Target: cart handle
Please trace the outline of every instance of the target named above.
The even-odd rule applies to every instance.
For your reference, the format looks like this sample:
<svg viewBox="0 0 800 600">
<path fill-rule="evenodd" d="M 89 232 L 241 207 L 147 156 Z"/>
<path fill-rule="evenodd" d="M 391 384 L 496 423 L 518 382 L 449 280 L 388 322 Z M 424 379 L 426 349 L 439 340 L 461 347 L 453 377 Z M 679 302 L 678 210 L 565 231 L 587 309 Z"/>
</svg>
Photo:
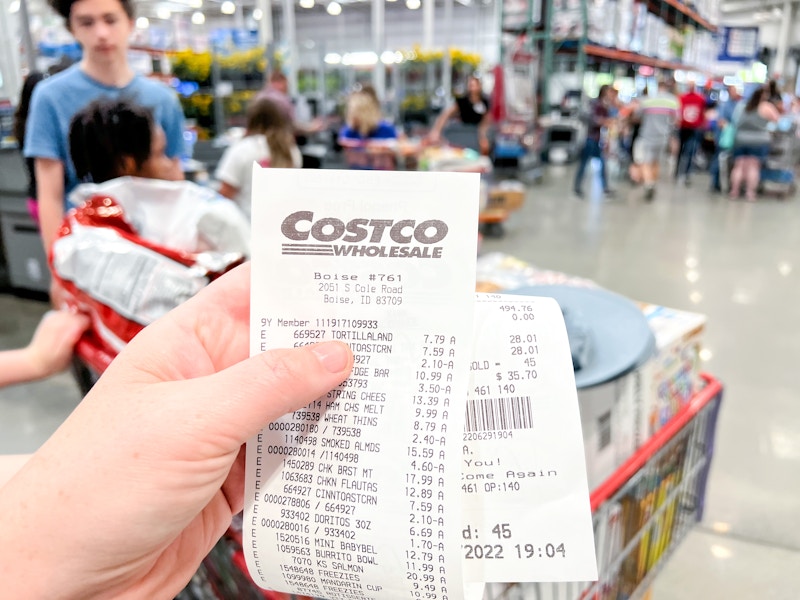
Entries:
<svg viewBox="0 0 800 600">
<path fill-rule="evenodd" d="M 642 446 L 607 479 L 590 494 L 591 511 L 595 512 L 600 506 L 612 496 L 631 478 L 671 439 L 705 406 L 722 392 L 722 384 L 714 377 L 705 373 L 700 374 L 706 385 L 690 399 L 689 403 L 685 406 Z"/>
</svg>

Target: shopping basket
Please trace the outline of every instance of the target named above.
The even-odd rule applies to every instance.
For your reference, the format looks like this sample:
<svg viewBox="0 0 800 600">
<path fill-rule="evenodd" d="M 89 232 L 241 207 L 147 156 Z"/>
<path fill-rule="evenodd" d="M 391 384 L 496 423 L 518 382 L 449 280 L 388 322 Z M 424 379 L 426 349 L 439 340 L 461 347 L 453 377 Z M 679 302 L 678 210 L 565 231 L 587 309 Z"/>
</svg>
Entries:
<svg viewBox="0 0 800 600">
<path fill-rule="evenodd" d="M 597 582 L 487 584 L 483 600 L 636 600 L 645 596 L 655 577 L 694 525 L 702 519 L 707 481 L 714 447 L 717 416 L 722 400 L 722 384 L 712 376 L 703 374 L 704 387 L 661 429 L 591 494 L 599 577 Z M 242 553 L 240 520 L 235 519 L 231 528 L 203 563 L 193 582 L 204 582 L 206 595 L 199 595 L 188 586 L 180 600 L 232 600 L 240 598 L 275 598 L 253 584 L 247 572 Z"/>
<path fill-rule="evenodd" d="M 486 600 L 636 600 L 646 595 L 654 579 L 672 553 L 703 515 L 706 486 L 713 452 L 717 417 L 721 403 L 723 389 L 721 383 L 710 375 L 703 374 L 704 386 L 676 415 L 590 495 L 594 526 L 599 578 L 597 582 L 489 584 L 485 596 Z"/>
<path fill-rule="evenodd" d="M 633 600 L 643 597 L 668 558 L 703 515 L 706 487 L 715 441 L 716 422 L 723 395 L 723 385 L 711 375 L 702 374 L 704 385 L 681 410 L 589 496 L 593 517 L 599 578 L 597 582 L 487 584 L 484 600 Z M 298 600 L 302 597 L 262 590 L 254 584 L 247 571 L 242 550 L 241 516 L 237 516 L 226 534 L 216 545 L 177 600 Z M 90 386 L 114 358 L 103 351 L 89 333 L 76 347 L 76 364 L 88 375 L 84 382 Z"/>
</svg>

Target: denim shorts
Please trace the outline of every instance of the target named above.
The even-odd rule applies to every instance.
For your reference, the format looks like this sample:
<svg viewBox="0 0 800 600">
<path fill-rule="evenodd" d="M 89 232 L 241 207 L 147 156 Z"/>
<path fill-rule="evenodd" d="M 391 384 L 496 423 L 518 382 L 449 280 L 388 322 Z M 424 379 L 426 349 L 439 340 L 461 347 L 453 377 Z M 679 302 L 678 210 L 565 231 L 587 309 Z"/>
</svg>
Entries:
<svg viewBox="0 0 800 600">
<path fill-rule="evenodd" d="M 769 154 L 770 149 L 770 145 L 746 145 L 733 148 L 733 154 L 734 158 L 743 157 L 753 157 L 758 158 L 762 161 L 766 159 Z"/>
</svg>

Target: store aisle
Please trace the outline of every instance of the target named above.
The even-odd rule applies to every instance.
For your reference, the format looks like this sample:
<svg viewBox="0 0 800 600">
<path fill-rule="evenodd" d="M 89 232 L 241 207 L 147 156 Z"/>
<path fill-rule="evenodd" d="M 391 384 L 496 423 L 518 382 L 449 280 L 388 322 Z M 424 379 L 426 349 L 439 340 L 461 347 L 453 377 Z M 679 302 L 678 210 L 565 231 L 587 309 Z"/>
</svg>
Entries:
<svg viewBox="0 0 800 600">
<path fill-rule="evenodd" d="M 509 220 L 504 238 L 484 240 L 483 251 L 504 251 L 536 265 L 589 278 L 627 297 L 708 314 L 706 368 L 726 385 L 704 521 L 688 538 L 656 581 L 654 600 L 715 599 L 796 599 L 798 579 L 794 566 L 800 561 L 800 373 L 795 361 L 800 354 L 800 312 L 797 308 L 800 286 L 800 198 L 786 202 L 767 200 L 755 204 L 735 203 L 706 193 L 707 179 L 698 176 L 689 190 L 662 183 L 655 202 L 644 203 L 641 191 L 619 184 L 617 197 L 610 201 L 578 200 L 570 195 L 571 167 L 552 168 L 543 183 L 530 189 L 525 206 Z M 0 390 L 0 452 L 27 452 L 39 445 L 78 402 L 78 393 L 67 374 L 41 383 Z M 25 344 L 46 304 L 0 295 L 0 349 Z"/>
</svg>

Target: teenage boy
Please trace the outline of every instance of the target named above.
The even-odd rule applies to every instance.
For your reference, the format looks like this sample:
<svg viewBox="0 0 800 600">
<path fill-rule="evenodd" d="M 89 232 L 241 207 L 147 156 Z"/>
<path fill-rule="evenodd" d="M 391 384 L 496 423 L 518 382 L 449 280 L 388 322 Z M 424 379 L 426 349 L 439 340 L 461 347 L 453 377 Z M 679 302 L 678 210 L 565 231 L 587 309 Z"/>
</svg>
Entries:
<svg viewBox="0 0 800 600">
<path fill-rule="evenodd" d="M 166 155 L 176 162 L 183 149 L 183 135 L 184 117 L 176 94 L 165 85 L 134 73 L 128 62 L 129 39 L 134 27 L 133 0 L 49 0 L 51 7 L 65 18 L 67 28 L 83 49 L 83 58 L 79 63 L 39 84 L 33 94 L 24 144 L 24 156 L 35 159 L 41 235 L 47 253 L 63 220 L 66 195 L 79 183 L 69 156 L 68 133 L 71 120 L 76 112 L 98 97 L 124 98 L 150 108 L 167 136 Z M 59 298 L 53 297 L 54 304 Z"/>
</svg>

